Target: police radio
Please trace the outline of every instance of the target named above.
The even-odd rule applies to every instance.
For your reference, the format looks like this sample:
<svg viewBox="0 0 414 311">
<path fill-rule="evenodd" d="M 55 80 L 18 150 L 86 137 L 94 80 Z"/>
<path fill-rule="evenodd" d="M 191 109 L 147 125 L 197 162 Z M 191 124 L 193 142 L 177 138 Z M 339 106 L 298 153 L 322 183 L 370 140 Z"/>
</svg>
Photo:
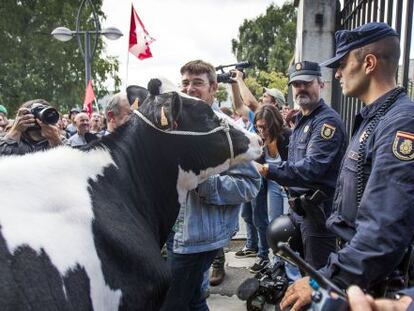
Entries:
<svg viewBox="0 0 414 311">
<path fill-rule="evenodd" d="M 345 292 L 328 279 L 326 278 L 295 253 L 288 245 L 288 243 L 280 242 L 277 245 L 280 252 L 287 257 L 301 269 L 307 273 L 311 277 L 310 284 L 313 289 L 312 298 L 312 302 L 308 310 L 315 311 L 347 311 L 349 306 Z"/>
</svg>

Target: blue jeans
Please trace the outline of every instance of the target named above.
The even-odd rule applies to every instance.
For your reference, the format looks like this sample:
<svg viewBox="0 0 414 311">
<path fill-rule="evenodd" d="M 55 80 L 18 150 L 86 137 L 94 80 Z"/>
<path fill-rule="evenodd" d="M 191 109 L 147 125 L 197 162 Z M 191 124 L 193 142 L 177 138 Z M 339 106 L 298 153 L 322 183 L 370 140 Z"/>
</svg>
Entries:
<svg viewBox="0 0 414 311">
<path fill-rule="evenodd" d="M 269 221 L 269 223 L 274 219 L 282 215 L 283 215 L 284 199 L 285 196 L 281 186 L 276 182 L 272 180 L 267 180 L 267 210 Z"/>
<path fill-rule="evenodd" d="M 203 279 L 201 287 L 202 293 L 204 293 L 208 290 L 209 286 L 209 269 L 208 269 L 204 272 L 203 277 Z"/>
<path fill-rule="evenodd" d="M 179 254 L 172 251 L 172 243 L 167 243 L 168 256 L 167 263 L 169 264 L 172 274 L 172 280 L 165 300 L 161 310 L 166 311 L 172 311 L 179 310 L 188 311 L 192 310 L 197 311 L 208 311 L 209 309 L 203 296 L 202 284 L 205 271 L 207 272 L 217 253 L 217 250 L 191 254 Z M 171 239 L 171 234 L 169 240 Z"/>
<path fill-rule="evenodd" d="M 241 218 L 242 217 L 246 223 L 247 238 L 246 243 L 246 248 L 258 250 L 258 257 L 267 259 L 269 252 L 269 248 L 266 237 L 266 232 L 269 222 L 268 223 L 267 206 L 267 196 L 266 191 L 267 189 L 265 181 L 261 187 L 259 193 L 255 199 L 248 203 L 244 203 L 242 206 Z"/>
</svg>

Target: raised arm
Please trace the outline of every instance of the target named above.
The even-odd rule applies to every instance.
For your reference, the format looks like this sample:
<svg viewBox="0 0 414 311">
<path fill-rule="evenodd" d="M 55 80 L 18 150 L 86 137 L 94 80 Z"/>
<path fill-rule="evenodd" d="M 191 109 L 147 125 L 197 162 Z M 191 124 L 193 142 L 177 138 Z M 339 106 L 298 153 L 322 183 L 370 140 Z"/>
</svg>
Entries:
<svg viewBox="0 0 414 311">
<path fill-rule="evenodd" d="M 239 92 L 240 95 L 243 103 L 250 109 L 254 112 L 258 107 L 260 105 L 245 83 L 243 79 L 243 75 L 242 71 L 234 70 L 234 75 L 233 80 L 237 83 L 233 83 L 232 86 L 233 88 L 233 84 L 235 84 L 238 86 Z"/>
</svg>

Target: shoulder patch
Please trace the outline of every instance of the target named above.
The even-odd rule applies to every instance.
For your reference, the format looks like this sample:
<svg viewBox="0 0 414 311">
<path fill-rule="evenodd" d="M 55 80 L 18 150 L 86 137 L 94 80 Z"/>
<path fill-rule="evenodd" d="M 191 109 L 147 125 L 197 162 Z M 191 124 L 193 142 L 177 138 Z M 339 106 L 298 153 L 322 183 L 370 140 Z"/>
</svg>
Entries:
<svg viewBox="0 0 414 311">
<path fill-rule="evenodd" d="M 409 161 L 414 160 L 414 151 L 413 147 L 414 139 L 414 134 L 409 132 L 397 131 L 396 135 L 395 136 L 392 148 L 393 150 L 393 154 L 399 159 L 405 161 Z"/>
<path fill-rule="evenodd" d="M 333 136 L 336 130 L 336 127 L 333 126 L 326 123 L 324 123 L 321 129 L 321 134 L 322 138 L 327 139 L 331 139 Z"/>
</svg>

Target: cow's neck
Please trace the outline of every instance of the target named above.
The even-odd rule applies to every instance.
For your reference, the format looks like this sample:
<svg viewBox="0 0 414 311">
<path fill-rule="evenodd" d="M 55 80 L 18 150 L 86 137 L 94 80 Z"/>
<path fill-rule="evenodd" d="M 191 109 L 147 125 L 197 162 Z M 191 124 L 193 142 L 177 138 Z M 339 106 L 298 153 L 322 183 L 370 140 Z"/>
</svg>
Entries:
<svg viewBox="0 0 414 311">
<path fill-rule="evenodd" d="M 177 189 L 177 185 L 178 167 L 176 149 L 174 142 L 175 137 L 159 133 L 134 120 L 134 123 L 139 123 L 139 126 L 132 124 L 129 129 L 125 129 L 124 135 L 119 137 L 115 145 L 111 148 L 113 157 L 118 169 L 113 172 L 116 174 L 115 180 L 121 184 L 124 194 L 122 199 L 128 201 L 128 208 L 135 214 L 146 219 L 150 228 L 159 239 L 159 243 L 164 243 L 168 233 L 174 222 L 177 216 L 179 208 Z M 113 184 L 114 181 L 107 180 Z"/>
</svg>

